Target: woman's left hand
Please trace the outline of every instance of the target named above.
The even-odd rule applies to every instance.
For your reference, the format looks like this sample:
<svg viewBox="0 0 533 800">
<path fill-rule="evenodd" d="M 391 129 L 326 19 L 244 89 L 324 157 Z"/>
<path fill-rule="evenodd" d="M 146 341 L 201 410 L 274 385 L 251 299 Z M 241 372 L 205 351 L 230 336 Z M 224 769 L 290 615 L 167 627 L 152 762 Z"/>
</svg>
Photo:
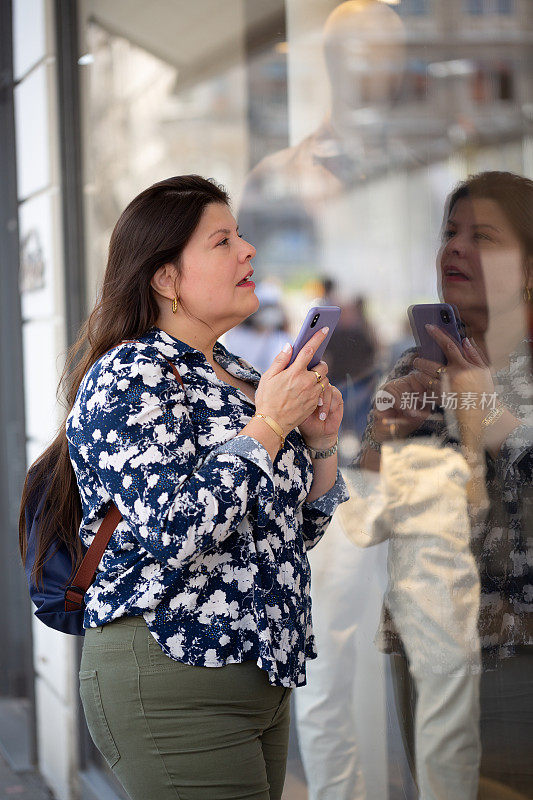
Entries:
<svg viewBox="0 0 533 800">
<path fill-rule="evenodd" d="M 299 430 L 306 444 L 313 449 L 321 450 L 330 448 L 336 441 L 343 414 L 343 400 L 340 391 L 325 378 L 325 388 L 321 395 L 322 405 L 318 405 L 313 413 L 299 425 Z"/>
<path fill-rule="evenodd" d="M 457 404 L 454 410 L 460 426 L 466 426 L 471 430 L 479 433 L 482 419 L 488 414 L 494 402 L 494 384 L 489 366 L 484 356 L 479 349 L 466 338 L 461 346 L 437 326 L 427 325 L 428 332 L 444 352 L 448 362 L 446 367 L 431 361 L 419 357 L 414 360 L 415 367 L 438 381 L 442 405 L 447 392 L 456 396 Z"/>
<path fill-rule="evenodd" d="M 462 347 L 436 326 L 427 326 L 428 331 L 446 354 L 448 362 L 447 367 L 439 369 L 440 365 L 424 359 L 415 359 L 418 369 L 437 378 L 441 395 L 441 405 L 446 390 L 457 394 L 457 406 L 454 410 L 459 427 L 462 443 L 472 452 L 480 452 L 484 448 L 496 457 L 503 443 L 512 431 L 520 425 L 521 421 L 497 401 L 492 374 L 486 359 L 481 350 L 467 339 L 463 340 Z M 497 415 L 490 420 L 490 411 L 497 409 Z"/>
</svg>

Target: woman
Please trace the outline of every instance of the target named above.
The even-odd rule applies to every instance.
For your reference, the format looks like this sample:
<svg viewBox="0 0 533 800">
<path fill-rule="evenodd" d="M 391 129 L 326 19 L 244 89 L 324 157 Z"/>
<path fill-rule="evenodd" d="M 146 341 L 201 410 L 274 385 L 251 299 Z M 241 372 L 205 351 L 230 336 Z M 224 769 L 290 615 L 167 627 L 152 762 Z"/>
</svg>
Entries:
<svg viewBox="0 0 533 800">
<path fill-rule="evenodd" d="M 533 648 L 531 551 L 527 542 L 533 523 L 531 486 L 533 433 L 531 356 L 528 329 L 528 307 L 533 297 L 533 181 L 510 173 L 490 172 L 470 177 L 451 194 L 446 208 L 441 249 L 436 260 L 442 299 L 457 306 L 468 335 L 461 348 L 437 327 L 429 331 L 447 356 L 447 367 L 418 357 L 413 349 L 402 356 L 382 388 L 395 397 L 394 407 L 383 412 L 373 407 L 358 464 L 366 468 L 379 469 L 381 443 L 394 436 L 438 436 L 443 444 L 460 440 L 464 454 L 473 471 L 469 492 L 473 511 L 471 541 L 481 583 L 479 631 L 483 669 L 480 686 L 482 759 L 479 797 L 504 797 L 506 791 L 514 791 L 513 797 L 531 797 L 531 676 Z M 388 620 L 388 651 L 403 653 L 390 616 Z M 441 403 L 435 414 L 431 396 L 436 394 Z M 415 404 L 402 402 L 402 395 L 417 399 Z M 458 427 L 448 425 L 454 413 Z"/>
<path fill-rule="evenodd" d="M 72 379 L 66 428 L 49 451 L 59 459 L 66 487 L 58 501 L 56 529 L 81 499 L 81 539 L 87 546 L 112 500 L 123 514 L 86 597 L 86 633 L 80 672 L 81 696 L 91 736 L 131 798 L 279 799 L 282 793 L 287 749 L 290 689 L 305 682 L 305 659 L 314 657 L 306 550 L 319 540 L 346 491 L 336 466 L 336 438 L 342 415 L 341 394 L 328 383 L 325 362 L 310 372 L 306 367 L 328 329 L 320 330 L 287 370 L 292 347 L 288 344 L 261 378 L 250 365 L 226 351 L 216 339 L 258 309 L 250 263 L 256 249 L 240 237 L 224 191 L 214 183 L 193 175 L 162 180 L 133 199 L 113 230 L 101 298 L 77 344 L 87 350 Z M 77 484 L 67 482 L 71 456 Z M 174 377 L 171 364 L 177 368 L 184 387 Z"/>
</svg>

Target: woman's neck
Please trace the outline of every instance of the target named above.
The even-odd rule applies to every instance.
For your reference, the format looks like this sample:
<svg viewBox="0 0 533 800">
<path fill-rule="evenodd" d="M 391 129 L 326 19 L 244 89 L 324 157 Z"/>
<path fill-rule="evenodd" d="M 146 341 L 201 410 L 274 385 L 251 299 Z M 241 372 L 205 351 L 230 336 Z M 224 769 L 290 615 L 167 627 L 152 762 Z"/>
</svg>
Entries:
<svg viewBox="0 0 533 800">
<path fill-rule="evenodd" d="M 469 326 L 469 335 L 480 348 L 494 370 L 500 369 L 508 365 L 510 355 L 515 351 L 527 332 L 527 320 L 524 306 L 513 309 L 512 314 L 508 312 L 493 316 L 489 321 L 488 326 L 484 327 L 473 325 Z"/>
<path fill-rule="evenodd" d="M 218 334 L 203 323 L 200 325 L 187 319 L 176 318 L 167 316 L 159 317 L 156 322 L 156 326 L 169 335 L 181 341 L 202 353 L 210 364 L 214 364 L 213 348 L 222 332 Z"/>
</svg>

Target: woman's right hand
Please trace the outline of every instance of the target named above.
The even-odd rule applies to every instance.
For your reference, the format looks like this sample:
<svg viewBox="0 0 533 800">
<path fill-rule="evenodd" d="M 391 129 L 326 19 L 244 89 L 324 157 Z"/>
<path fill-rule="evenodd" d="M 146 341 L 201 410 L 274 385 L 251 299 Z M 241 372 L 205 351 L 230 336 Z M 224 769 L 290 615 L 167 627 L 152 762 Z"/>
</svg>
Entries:
<svg viewBox="0 0 533 800">
<path fill-rule="evenodd" d="M 309 363 L 327 334 L 327 328 L 318 331 L 301 350 L 293 363 L 287 368 L 293 348 L 289 345 L 279 353 L 268 370 L 263 373 L 255 394 L 255 404 L 257 412 L 272 417 L 281 427 L 286 435 L 306 419 L 315 411 L 324 390 L 328 385 L 327 373 L 328 369 L 327 364 L 322 361 L 312 370 L 307 369 Z M 323 379 L 319 383 L 315 372 L 319 372 Z"/>
</svg>

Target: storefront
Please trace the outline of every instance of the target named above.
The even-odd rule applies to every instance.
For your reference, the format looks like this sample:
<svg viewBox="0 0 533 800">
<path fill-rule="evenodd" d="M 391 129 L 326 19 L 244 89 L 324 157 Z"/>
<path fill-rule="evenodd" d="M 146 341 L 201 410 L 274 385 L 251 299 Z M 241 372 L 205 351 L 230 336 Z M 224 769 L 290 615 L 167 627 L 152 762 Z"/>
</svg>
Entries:
<svg viewBox="0 0 533 800">
<path fill-rule="evenodd" d="M 16 559 L 16 505 L 24 469 L 44 448 L 63 418 L 55 396 L 67 349 L 95 301 L 105 267 L 110 233 L 122 209 L 138 191 L 166 176 L 192 172 L 217 179 L 229 190 L 243 235 L 256 246 L 255 273 L 277 315 L 276 329 L 293 335 L 310 300 L 336 299 L 359 321 L 345 338 L 360 335 L 373 354 L 351 370 L 339 354 L 336 375 L 349 380 L 351 424 L 346 426 L 341 447 L 345 464 L 355 457 L 374 382 L 410 342 L 405 313 L 410 303 L 436 300 L 435 260 L 445 198 L 458 180 L 482 170 L 506 170 L 533 178 L 533 8 L 529 0 L 258 0 L 141 3 L 134 0 L 13 0 L 3 4 L 1 38 L 4 81 L 2 91 L 2 174 L 6 176 L 1 202 L 3 280 L 0 361 L 3 397 L 0 407 L 4 444 L 0 466 L 0 502 L 7 525 L 0 547 L 0 597 L 6 613 L 0 626 L 1 675 L 13 676 L 0 687 L 8 706 L 28 709 L 27 743 L 35 739 L 39 768 L 59 799 L 124 797 L 90 740 L 81 719 L 77 689 L 78 642 L 31 623 L 21 575 L 10 566 Z M 386 550 L 377 549 L 353 560 L 369 614 L 351 622 L 360 631 L 357 646 L 358 675 L 349 687 L 361 716 L 354 723 L 352 750 L 358 752 L 356 773 L 365 776 L 356 796 L 382 800 L 412 796 L 405 759 L 397 762 L 398 724 L 390 721 L 390 679 L 385 657 L 372 646 L 387 577 Z M 305 790 L 295 749 L 294 771 L 288 775 L 287 800 L 304 798 Z"/>
</svg>

